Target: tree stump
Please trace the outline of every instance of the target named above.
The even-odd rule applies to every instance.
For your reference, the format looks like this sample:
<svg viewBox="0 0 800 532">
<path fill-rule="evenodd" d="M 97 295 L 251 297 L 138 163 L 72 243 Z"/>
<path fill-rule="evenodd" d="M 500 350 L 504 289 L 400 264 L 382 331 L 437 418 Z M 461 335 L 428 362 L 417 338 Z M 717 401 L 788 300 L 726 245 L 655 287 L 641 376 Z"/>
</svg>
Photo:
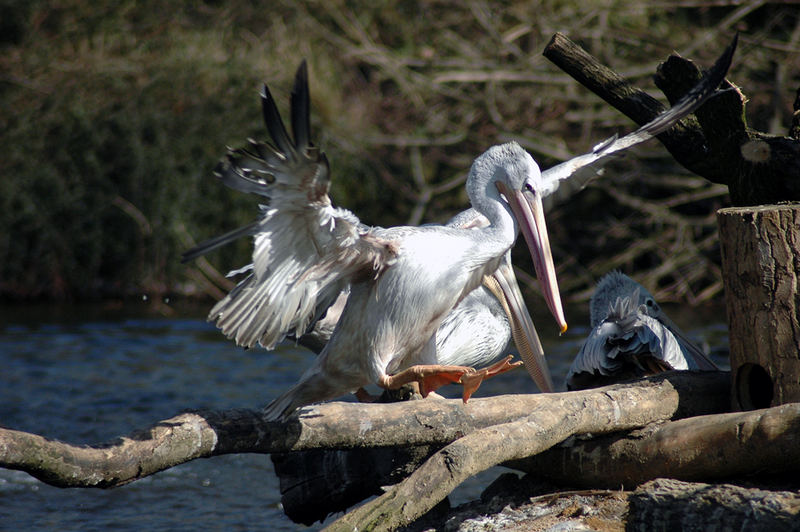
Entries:
<svg viewBox="0 0 800 532">
<path fill-rule="evenodd" d="M 717 212 L 721 247 L 723 272 L 730 337 L 730 349 L 733 409 L 741 410 L 764 408 L 790 402 L 800 402 L 800 297 L 798 293 L 800 281 L 800 204 L 787 204 L 723 209 Z"/>
</svg>

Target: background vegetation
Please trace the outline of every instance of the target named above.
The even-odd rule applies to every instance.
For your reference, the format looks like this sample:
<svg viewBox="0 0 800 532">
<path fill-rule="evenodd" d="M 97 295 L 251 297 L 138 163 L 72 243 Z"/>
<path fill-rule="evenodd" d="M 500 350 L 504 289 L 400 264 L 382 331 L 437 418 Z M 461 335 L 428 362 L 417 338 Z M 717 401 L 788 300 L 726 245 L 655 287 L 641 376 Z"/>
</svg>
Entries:
<svg viewBox="0 0 800 532">
<path fill-rule="evenodd" d="M 608 65 L 659 97 L 650 79 L 658 64 L 674 50 L 708 67 L 738 29 L 741 41 L 729 76 L 750 98 L 747 110 L 751 126 L 783 135 L 789 123 L 794 92 L 800 84 L 800 7 L 794 2 L 687 0 L 676 2 L 648 1 L 380 1 L 268 2 L 202 1 L 166 2 L 122 0 L 5 1 L 0 1 L 0 117 L 0 299 L 91 299 L 112 297 L 217 294 L 225 282 L 214 275 L 249 262 L 250 241 L 245 240 L 192 265 L 180 265 L 179 254 L 193 243 L 249 222 L 256 212 L 256 201 L 219 185 L 210 172 L 227 145 L 238 146 L 248 137 L 264 138 L 257 90 L 266 81 L 285 110 L 293 72 L 303 57 L 309 59 L 314 130 L 334 169 L 333 198 L 371 224 L 440 222 L 467 205 L 462 183 L 472 159 L 490 145 L 513 138 L 521 142 L 545 168 L 584 151 L 615 132 L 628 133 L 634 125 L 544 59 L 540 53 L 555 31 L 562 31 Z M 656 141 L 611 167 L 606 177 L 547 215 L 564 297 L 585 299 L 598 275 L 619 267 L 645 283 L 660 299 L 695 302 L 722 297 L 714 211 L 727 203 L 726 188 L 710 184 L 680 168 Z M 523 271 L 533 271 L 520 249 L 514 258 Z"/>
</svg>

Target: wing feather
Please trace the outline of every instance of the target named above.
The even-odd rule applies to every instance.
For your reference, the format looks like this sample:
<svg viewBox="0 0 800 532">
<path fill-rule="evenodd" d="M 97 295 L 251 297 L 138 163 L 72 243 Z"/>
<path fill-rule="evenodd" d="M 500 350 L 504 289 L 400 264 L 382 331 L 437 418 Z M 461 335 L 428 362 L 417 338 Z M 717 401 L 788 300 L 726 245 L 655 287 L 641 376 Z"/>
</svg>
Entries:
<svg viewBox="0 0 800 532">
<path fill-rule="evenodd" d="M 598 384 L 612 382 L 605 377 L 629 378 L 636 375 L 645 375 L 674 369 L 681 370 L 688 369 L 687 362 L 682 353 L 677 340 L 669 329 L 658 320 L 647 315 L 636 303 L 639 298 L 638 289 L 632 296 L 618 299 L 612 306 L 608 316 L 593 329 L 569 369 L 566 380 L 572 388 L 577 388 L 580 382 L 590 382 L 593 378 Z"/>
<path fill-rule="evenodd" d="M 272 143 L 249 140 L 245 148 L 231 149 L 214 172 L 224 184 L 232 188 L 267 198 L 258 221 L 242 229 L 229 233 L 187 252 L 189 259 L 214 249 L 244 234 L 254 234 L 253 269 L 229 294 L 212 308 L 209 317 L 227 337 L 235 340 L 237 344 L 249 347 L 259 344 L 271 349 L 288 334 L 300 336 L 318 319 L 352 281 L 366 275 L 377 276 L 394 262 L 397 252 L 391 241 L 382 239 L 376 230 L 366 226 L 349 210 L 333 207 L 328 195 L 330 176 L 327 157 L 310 142 L 309 98 L 307 68 L 304 61 L 297 72 L 291 99 L 291 119 L 294 141 L 289 136 L 268 88 L 262 92 L 262 112 Z"/>
</svg>

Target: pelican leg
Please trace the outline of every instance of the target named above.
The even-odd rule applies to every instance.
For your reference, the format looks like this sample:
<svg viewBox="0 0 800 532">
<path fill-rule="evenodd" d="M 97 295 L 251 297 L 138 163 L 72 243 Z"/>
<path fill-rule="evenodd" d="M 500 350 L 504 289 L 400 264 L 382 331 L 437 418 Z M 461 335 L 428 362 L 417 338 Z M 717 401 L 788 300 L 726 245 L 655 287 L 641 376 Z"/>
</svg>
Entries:
<svg viewBox="0 0 800 532">
<path fill-rule="evenodd" d="M 395 389 L 407 383 L 415 382 L 419 383 L 420 393 L 425 398 L 430 393 L 442 386 L 448 384 L 461 382 L 463 375 L 475 372 L 474 368 L 463 366 L 435 365 L 417 365 L 408 368 L 394 375 L 385 375 L 380 378 L 378 384 L 382 387 L 389 389 Z"/>
<path fill-rule="evenodd" d="M 479 387 L 483 381 L 494 376 L 504 373 L 522 365 L 523 361 L 519 361 L 512 363 L 510 362 L 514 355 L 508 355 L 506 358 L 492 365 L 462 376 L 461 382 L 464 388 L 462 396 L 463 402 L 466 403 L 472 395 Z"/>
</svg>

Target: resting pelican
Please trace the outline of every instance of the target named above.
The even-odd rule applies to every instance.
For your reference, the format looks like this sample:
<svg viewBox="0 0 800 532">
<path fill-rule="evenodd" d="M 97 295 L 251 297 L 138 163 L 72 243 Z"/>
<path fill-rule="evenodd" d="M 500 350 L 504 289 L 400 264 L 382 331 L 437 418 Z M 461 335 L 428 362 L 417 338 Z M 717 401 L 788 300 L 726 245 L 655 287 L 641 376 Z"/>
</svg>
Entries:
<svg viewBox="0 0 800 532">
<path fill-rule="evenodd" d="M 566 327 L 542 210 L 542 197 L 557 191 L 559 182 L 622 150 L 662 132 L 702 103 L 723 79 L 733 53 L 732 44 L 701 83 L 671 109 L 630 135 L 601 143 L 588 154 L 556 166 L 543 176 L 533 158 L 515 142 L 494 146 L 475 159 L 467 178 L 467 191 L 473 208 L 489 222 L 485 227 L 471 229 L 437 226 L 380 228 L 363 226 L 352 212 L 332 206 L 329 196 L 329 167 L 325 155 L 310 142 L 309 99 L 305 62 L 298 70 L 292 95 L 291 116 L 293 139 L 288 135 L 267 86 L 262 93 L 263 115 L 274 145 L 250 141 L 248 148 L 230 151 L 214 172 L 229 187 L 269 198 L 259 221 L 209 241 L 184 254 L 186 261 L 244 235 L 255 235 L 253 263 L 238 272 L 249 274 L 208 314 L 225 335 L 244 347 L 260 344 L 270 350 L 288 334 L 302 335 L 344 291 L 350 291 L 341 315 L 325 347 L 297 384 L 264 408 L 267 419 L 284 418 L 300 406 L 337 397 L 372 382 L 390 390 L 416 380 L 424 395 L 446 382 L 466 382 L 477 374 L 471 367 L 435 364 L 435 333 L 449 312 L 487 276 L 495 272 L 521 231 L 528 245 L 545 299 L 562 332 Z"/>
<path fill-rule="evenodd" d="M 566 378 L 568 390 L 577 390 L 600 386 L 671 370 L 718 370 L 717 366 L 668 318 L 649 291 L 625 274 L 615 271 L 604 276 L 599 282 L 590 302 L 590 321 L 593 329 L 571 366 Z"/>
<path fill-rule="evenodd" d="M 464 297 L 447 315 L 436 332 L 436 364 L 476 367 L 484 379 L 516 367 L 520 363 L 510 364 L 510 355 L 503 360 L 498 360 L 509 348 L 512 338 L 531 376 L 542 392 L 553 392 L 554 388 L 538 335 L 526 306 L 513 270 L 510 252 L 506 252 L 500 265 L 494 273 L 484 278 L 482 284 Z M 322 350 L 327 343 L 344 308 L 348 293 L 344 291 L 311 330 L 298 339 L 299 343 L 318 353 Z M 466 209 L 447 222 L 445 226 L 464 229 L 477 228 L 488 225 L 488 220 L 473 209 Z M 362 391 L 359 397 L 365 397 Z"/>
</svg>

